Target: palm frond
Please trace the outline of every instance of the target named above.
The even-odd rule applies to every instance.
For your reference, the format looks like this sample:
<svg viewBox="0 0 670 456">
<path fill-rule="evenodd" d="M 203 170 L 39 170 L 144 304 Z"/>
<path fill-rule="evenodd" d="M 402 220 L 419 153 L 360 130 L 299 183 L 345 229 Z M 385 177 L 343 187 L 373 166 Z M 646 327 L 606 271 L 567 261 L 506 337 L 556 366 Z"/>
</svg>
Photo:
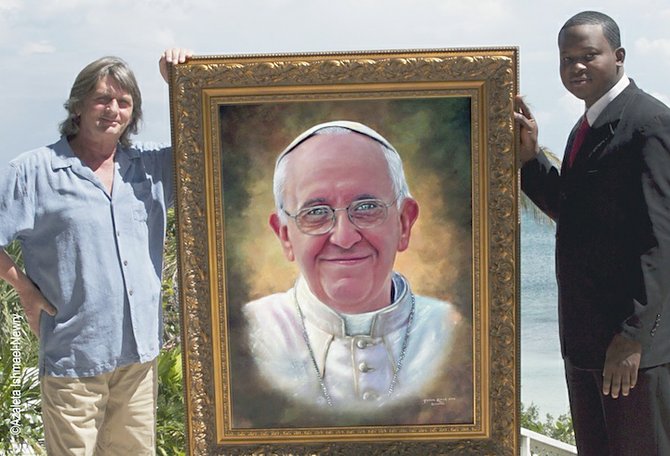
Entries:
<svg viewBox="0 0 670 456">
<path fill-rule="evenodd" d="M 528 214 L 536 221 L 543 224 L 554 225 L 554 221 L 537 207 L 525 193 L 521 192 L 520 197 L 520 207 L 522 212 Z M 547 148 L 543 146 L 540 146 L 541 151 L 558 170 L 561 166 L 561 159 Z"/>
</svg>

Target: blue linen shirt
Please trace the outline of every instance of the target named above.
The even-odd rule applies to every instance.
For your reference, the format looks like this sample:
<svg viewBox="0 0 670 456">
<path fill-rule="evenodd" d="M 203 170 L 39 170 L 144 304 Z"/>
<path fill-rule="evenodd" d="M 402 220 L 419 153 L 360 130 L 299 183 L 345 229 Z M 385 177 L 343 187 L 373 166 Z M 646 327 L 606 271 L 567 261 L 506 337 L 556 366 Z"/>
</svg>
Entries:
<svg viewBox="0 0 670 456">
<path fill-rule="evenodd" d="M 12 161 L 0 171 L 0 246 L 5 246 L 17 238 L 21 245 L 27 274 L 58 312 L 53 318 L 42 311 L 40 325 L 40 375 L 83 377 L 97 375 L 130 363 L 150 361 L 156 357 L 162 344 L 161 279 L 167 208 L 174 203 L 174 167 L 170 148 L 144 151 L 118 146 L 115 158 L 115 173 L 110 196 L 96 175 L 75 156 L 67 140 L 63 138 L 55 144 L 24 153 Z"/>
</svg>

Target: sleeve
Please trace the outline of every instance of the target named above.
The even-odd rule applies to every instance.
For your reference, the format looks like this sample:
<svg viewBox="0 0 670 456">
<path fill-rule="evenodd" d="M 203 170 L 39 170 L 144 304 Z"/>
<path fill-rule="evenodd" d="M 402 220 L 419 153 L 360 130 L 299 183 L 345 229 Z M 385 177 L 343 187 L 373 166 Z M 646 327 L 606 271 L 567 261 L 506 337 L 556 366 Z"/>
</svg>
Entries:
<svg viewBox="0 0 670 456">
<path fill-rule="evenodd" d="M 159 159 L 162 165 L 163 185 L 166 203 L 168 207 L 174 207 L 176 196 L 176 180 L 175 161 L 172 147 L 166 147 L 158 150 Z"/>
<path fill-rule="evenodd" d="M 642 191 L 654 242 L 640 256 L 640 263 L 646 299 L 641 302 L 635 299 L 633 315 L 622 324 L 622 334 L 640 342 L 645 347 L 649 346 L 660 324 L 670 316 L 662 315 L 670 310 L 670 235 L 670 110 L 667 110 L 656 116 L 643 128 L 637 133 L 641 144 L 640 153 L 642 162 L 641 173 Z"/>
<path fill-rule="evenodd" d="M 146 168 L 153 177 L 155 183 L 160 183 L 164 195 L 165 201 L 167 207 L 173 207 L 176 199 L 176 181 L 174 160 L 172 147 L 157 147 L 150 149 L 140 149 Z"/>
<path fill-rule="evenodd" d="M 22 172 L 23 168 L 12 163 L 1 168 L 0 171 L 0 246 L 4 248 L 6 246 L 14 240 L 27 234 L 34 227 L 34 197 L 28 189 L 27 176 Z"/>
<path fill-rule="evenodd" d="M 536 158 L 525 163 L 521 171 L 521 187 L 524 193 L 546 214 L 553 220 L 556 221 L 558 217 L 559 205 L 560 183 L 560 175 L 559 171 L 549 160 L 543 152 L 540 152 Z"/>
</svg>

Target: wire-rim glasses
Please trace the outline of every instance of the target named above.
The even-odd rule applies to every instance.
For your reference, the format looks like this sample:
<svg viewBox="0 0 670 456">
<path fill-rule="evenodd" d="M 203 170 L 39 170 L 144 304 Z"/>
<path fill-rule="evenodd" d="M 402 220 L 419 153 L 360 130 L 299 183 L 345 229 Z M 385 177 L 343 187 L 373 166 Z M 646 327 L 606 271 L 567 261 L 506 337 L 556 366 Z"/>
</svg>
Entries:
<svg viewBox="0 0 670 456">
<path fill-rule="evenodd" d="M 336 211 L 346 211 L 349 221 L 355 226 L 360 229 L 367 229 L 375 227 L 383 223 L 386 219 L 388 215 L 388 208 L 396 202 L 397 197 L 388 204 L 379 199 L 372 198 L 353 201 L 349 206 L 341 208 L 333 208 L 328 205 L 318 205 L 306 207 L 300 210 L 295 214 L 291 214 L 283 208 L 281 209 L 286 215 L 294 220 L 299 230 L 305 234 L 314 236 L 326 234 L 334 228 L 336 221 Z"/>
</svg>

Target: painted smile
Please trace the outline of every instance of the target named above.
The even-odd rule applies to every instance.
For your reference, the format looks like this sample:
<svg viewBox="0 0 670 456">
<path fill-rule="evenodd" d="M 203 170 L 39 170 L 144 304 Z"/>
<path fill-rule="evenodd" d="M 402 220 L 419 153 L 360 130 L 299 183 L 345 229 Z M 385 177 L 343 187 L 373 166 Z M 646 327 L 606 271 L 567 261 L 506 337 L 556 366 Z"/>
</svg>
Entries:
<svg viewBox="0 0 670 456">
<path fill-rule="evenodd" d="M 339 265 L 352 266 L 360 264 L 366 261 L 371 255 L 356 255 L 354 256 L 346 256 L 327 258 L 321 260 L 327 263 Z"/>
</svg>

